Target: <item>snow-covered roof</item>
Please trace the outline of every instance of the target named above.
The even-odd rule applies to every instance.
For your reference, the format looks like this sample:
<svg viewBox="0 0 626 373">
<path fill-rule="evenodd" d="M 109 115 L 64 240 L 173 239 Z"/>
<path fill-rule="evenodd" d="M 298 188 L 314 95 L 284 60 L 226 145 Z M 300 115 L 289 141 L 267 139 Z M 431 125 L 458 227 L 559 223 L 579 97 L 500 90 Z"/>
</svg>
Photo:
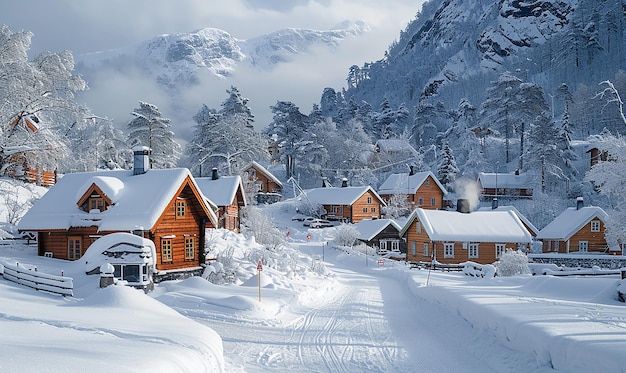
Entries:
<svg viewBox="0 0 626 373">
<path fill-rule="evenodd" d="M 441 210 L 429 210 L 418 208 L 412 212 L 400 233 L 401 236 L 407 231 L 414 220 L 418 219 L 431 241 L 478 242 L 523 243 L 528 243 L 532 242 L 532 237 L 515 213 L 510 210 L 475 211 L 470 213 L 463 213 L 455 211 Z"/>
<path fill-rule="evenodd" d="M 260 172 L 264 174 L 271 180 L 278 185 L 282 187 L 283 186 L 282 182 L 264 167 L 257 162 L 253 160 L 250 164 L 243 168 L 244 171 L 250 169 L 248 168 L 253 167 L 255 168 Z"/>
<path fill-rule="evenodd" d="M 235 176 L 222 176 L 215 180 L 210 177 L 196 178 L 195 180 L 201 191 L 209 200 L 218 206 L 227 206 L 237 202 L 235 199 L 238 188 L 243 196 L 244 190 L 242 184 L 241 177 L 237 175 Z M 245 197 L 243 202 L 245 203 Z"/>
<path fill-rule="evenodd" d="M 498 206 L 495 210 L 509 210 L 514 212 L 517 216 L 526 226 L 532 230 L 533 231 L 529 233 L 536 235 L 539 231 L 530 221 L 513 206 L 509 205 L 504 205 L 506 206 Z M 482 211 L 487 211 L 494 210 L 492 207 L 490 207 L 484 206 L 486 207 L 481 207 L 477 210 Z"/>
<path fill-rule="evenodd" d="M 370 241 L 377 235 L 384 230 L 387 226 L 391 225 L 399 232 L 401 228 L 394 220 L 388 219 L 365 219 L 360 221 L 354 225 L 357 230 L 359 234 L 357 238 L 364 241 Z"/>
<path fill-rule="evenodd" d="M 540 239 L 553 239 L 565 241 L 569 239 L 585 225 L 596 218 L 606 223 L 608 215 L 602 208 L 595 206 L 585 206 L 578 209 L 575 207 L 568 208 L 564 211 L 538 233 L 537 238 Z"/>
<path fill-rule="evenodd" d="M 483 188 L 496 188 L 517 189 L 523 189 L 531 187 L 531 178 L 529 174 L 501 173 L 489 173 L 479 172 L 478 178 Z"/>
<path fill-rule="evenodd" d="M 66 174 L 28 211 L 18 224 L 18 228 L 23 231 L 34 230 L 68 229 L 72 227 L 98 226 L 98 231 L 128 231 L 136 229 L 151 229 L 188 176 L 196 189 L 200 190 L 187 168 L 175 168 L 171 169 L 152 169 L 143 174 L 134 175 L 132 170 L 101 171 Z M 113 204 L 107 210 L 100 212 L 96 210 L 89 213 L 81 210 L 77 203 L 94 183 L 110 198 Z M 207 207 L 207 212 L 214 223 L 218 220 L 213 211 Z"/>
<path fill-rule="evenodd" d="M 305 191 L 307 197 L 310 202 L 314 204 L 327 205 L 351 205 L 357 201 L 360 197 L 368 191 L 370 191 L 379 199 L 382 204 L 384 203 L 378 194 L 369 186 L 354 186 L 350 187 L 331 187 L 310 189 Z"/>
<path fill-rule="evenodd" d="M 418 172 L 412 175 L 405 173 L 390 174 L 378 189 L 378 193 L 388 195 L 401 193 L 412 194 L 416 193 L 419 188 L 426 180 L 430 176 L 446 196 L 447 191 L 431 171 L 426 171 L 422 172 Z"/>
</svg>

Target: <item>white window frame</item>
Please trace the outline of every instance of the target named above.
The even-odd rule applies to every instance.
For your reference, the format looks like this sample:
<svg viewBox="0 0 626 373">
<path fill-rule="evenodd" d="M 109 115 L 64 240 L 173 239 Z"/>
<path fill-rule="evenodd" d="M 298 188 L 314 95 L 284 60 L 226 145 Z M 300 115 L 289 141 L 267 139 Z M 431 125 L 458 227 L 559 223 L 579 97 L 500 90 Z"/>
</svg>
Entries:
<svg viewBox="0 0 626 373">
<path fill-rule="evenodd" d="M 428 257 L 429 255 L 429 243 L 427 242 L 426 241 L 423 245 L 423 255 L 424 257 Z"/>
<path fill-rule="evenodd" d="M 468 243 L 468 257 L 471 258 L 478 258 L 479 256 L 479 244 L 477 243 Z"/>
<path fill-rule="evenodd" d="M 591 232 L 600 232 L 600 221 L 598 220 L 592 220 L 590 224 L 591 224 Z"/>
<path fill-rule="evenodd" d="M 506 249 L 505 244 L 503 243 L 496 243 L 495 246 L 496 254 L 496 258 L 499 258 L 505 253 Z"/>
<path fill-rule="evenodd" d="M 454 258 L 454 243 L 444 243 L 444 258 Z"/>
<path fill-rule="evenodd" d="M 589 248 L 589 241 L 579 241 L 578 244 L 578 251 L 580 252 L 587 253 Z"/>
<path fill-rule="evenodd" d="M 416 221 L 416 232 L 417 234 L 421 234 L 422 232 L 422 227 L 420 221 Z"/>
<path fill-rule="evenodd" d="M 413 241 L 411 243 L 411 252 L 413 256 L 416 256 L 416 243 L 417 242 Z"/>
</svg>

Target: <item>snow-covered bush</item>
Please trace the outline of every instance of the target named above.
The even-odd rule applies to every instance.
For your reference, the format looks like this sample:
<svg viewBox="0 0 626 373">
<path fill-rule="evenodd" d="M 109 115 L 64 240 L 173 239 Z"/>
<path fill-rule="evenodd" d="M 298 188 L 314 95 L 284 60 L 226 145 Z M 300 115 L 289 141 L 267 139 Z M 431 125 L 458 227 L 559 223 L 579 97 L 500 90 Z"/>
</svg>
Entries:
<svg viewBox="0 0 626 373">
<path fill-rule="evenodd" d="M 254 206 L 247 206 L 241 211 L 243 212 L 241 221 L 242 225 L 241 229 L 243 234 L 248 238 L 254 236 L 256 242 L 267 247 L 267 248 L 274 249 L 285 243 L 285 235 L 275 225 L 272 219 L 265 214 L 263 214 L 259 208 Z"/>
<path fill-rule="evenodd" d="M 524 253 L 514 250 L 507 249 L 505 253 L 503 253 L 499 261 L 494 264 L 496 268 L 496 275 L 505 277 L 526 274 L 531 274 L 531 272 L 528 263 L 528 257 Z"/>
<path fill-rule="evenodd" d="M 345 246 L 349 247 L 353 246 L 358 237 L 359 233 L 355 226 L 351 224 L 342 224 L 337 226 L 335 232 L 334 243 L 339 246 Z"/>
</svg>

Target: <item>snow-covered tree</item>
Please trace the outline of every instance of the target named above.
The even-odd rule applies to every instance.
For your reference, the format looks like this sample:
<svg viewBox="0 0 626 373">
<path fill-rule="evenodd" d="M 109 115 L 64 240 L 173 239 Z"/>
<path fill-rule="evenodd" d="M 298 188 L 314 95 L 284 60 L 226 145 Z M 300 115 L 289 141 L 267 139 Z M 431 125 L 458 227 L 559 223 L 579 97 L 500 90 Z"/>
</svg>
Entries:
<svg viewBox="0 0 626 373">
<path fill-rule="evenodd" d="M 443 153 L 441 157 L 439 162 L 439 166 L 437 172 L 437 176 L 439 180 L 444 186 L 448 191 L 452 192 L 456 179 L 456 177 L 459 172 L 454 156 L 450 147 L 446 144 L 443 148 Z"/>
<path fill-rule="evenodd" d="M 140 102 L 139 108 L 135 108 L 131 114 L 135 117 L 127 124 L 128 136 L 128 142 L 131 147 L 140 145 L 149 147 L 152 151 L 151 160 L 151 167 L 156 168 L 171 168 L 176 167 L 181 152 L 180 146 L 174 138 L 174 133 L 169 129 L 171 128 L 170 119 L 163 117 L 157 106 L 144 102 Z"/>
<path fill-rule="evenodd" d="M 541 191 L 545 192 L 548 181 L 556 179 L 561 179 L 565 177 L 564 172 L 565 161 L 562 157 L 562 151 L 557 146 L 557 131 L 553 124 L 547 116 L 544 114 L 538 116 L 533 123 L 529 132 L 528 141 L 529 145 L 527 151 L 523 156 L 525 160 L 524 165 L 527 171 L 537 170 L 540 174 Z"/>
<path fill-rule="evenodd" d="M 505 251 L 500 258 L 494 265 L 496 268 L 496 276 L 507 277 L 519 275 L 527 275 L 532 274 L 528 265 L 528 258 L 526 254 L 522 252 L 515 250 L 510 249 Z"/>
<path fill-rule="evenodd" d="M 296 175 L 296 166 L 295 162 L 297 155 L 297 144 L 304 138 L 308 121 L 307 116 L 301 113 L 299 109 L 294 103 L 287 101 L 278 101 L 276 104 L 270 107 L 273 113 L 273 119 L 266 131 L 268 135 L 276 137 L 280 150 L 281 161 L 285 163 L 286 174 L 287 178 Z"/>
<path fill-rule="evenodd" d="M 78 106 L 73 100 L 76 93 L 85 90 L 88 86 L 80 76 L 73 74 L 74 64 L 72 53 L 68 51 L 53 53 L 45 52 L 35 57 L 32 61 L 28 60 L 27 53 L 31 45 L 32 33 L 25 31 L 14 33 L 5 25 L 0 30 L 0 103 L 0 120 L 2 131 L 0 141 L 0 165 L 3 170 L 8 170 L 17 158 L 35 167 L 54 169 L 57 161 L 69 155 L 66 144 L 58 130 L 59 125 L 53 121 L 55 113 L 66 111 L 74 111 Z M 31 126 L 24 122 L 29 121 Z"/>
</svg>

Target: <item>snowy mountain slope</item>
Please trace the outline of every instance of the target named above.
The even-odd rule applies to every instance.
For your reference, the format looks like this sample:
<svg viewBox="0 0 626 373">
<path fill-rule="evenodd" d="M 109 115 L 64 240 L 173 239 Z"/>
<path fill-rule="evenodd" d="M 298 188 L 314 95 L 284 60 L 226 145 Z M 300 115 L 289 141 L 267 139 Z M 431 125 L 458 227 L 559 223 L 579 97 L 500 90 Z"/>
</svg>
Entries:
<svg viewBox="0 0 626 373">
<path fill-rule="evenodd" d="M 243 64 L 268 70 L 281 63 L 288 63 L 296 55 L 308 53 L 313 46 L 336 47 L 344 39 L 357 36 L 369 30 L 369 25 L 361 21 L 356 22 L 345 22 L 328 31 L 291 28 L 281 30 L 247 40 L 237 39 L 225 31 L 213 28 L 205 28 L 192 32 L 160 35 L 134 46 L 118 49 L 75 56 L 76 70 L 85 76 L 89 82 L 89 76 L 101 70 L 110 69 L 123 71 L 137 69 L 152 78 L 171 93 L 175 93 L 183 87 L 199 83 L 198 74 L 205 71 L 216 77 L 223 78 L 230 76 Z"/>
<path fill-rule="evenodd" d="M 481 103 L 487 84 L 504 71 L 514 71 L 520 79 L 540 83 L 546 92 L 553 93 L 563 82 L 572 88 L 582 84 L 597 85 L 600 80 L 612 78 L 619 69 L 626 67 L 624 56 L 624 10 L 626 6 L 622 1 L 614 2 L 590 0 L 553 0 L 535 1 L 503 0 L 496 2 L 488 0 L 432 0 L 423 5 L 422 10 L 400 35 L 400 39 L 391 46 L 383 60 L 364 64 L 358 84 L 349 87 L 347 96 L 358 102 L 365 100 L 376 108 L 385 96 L 394 106 L 404 102 L 411 107 L 423 100 L 434 97 L 449 107 L 456 107 L 462 98 L 471 97 L 473 102 Z"/>
</svg>

